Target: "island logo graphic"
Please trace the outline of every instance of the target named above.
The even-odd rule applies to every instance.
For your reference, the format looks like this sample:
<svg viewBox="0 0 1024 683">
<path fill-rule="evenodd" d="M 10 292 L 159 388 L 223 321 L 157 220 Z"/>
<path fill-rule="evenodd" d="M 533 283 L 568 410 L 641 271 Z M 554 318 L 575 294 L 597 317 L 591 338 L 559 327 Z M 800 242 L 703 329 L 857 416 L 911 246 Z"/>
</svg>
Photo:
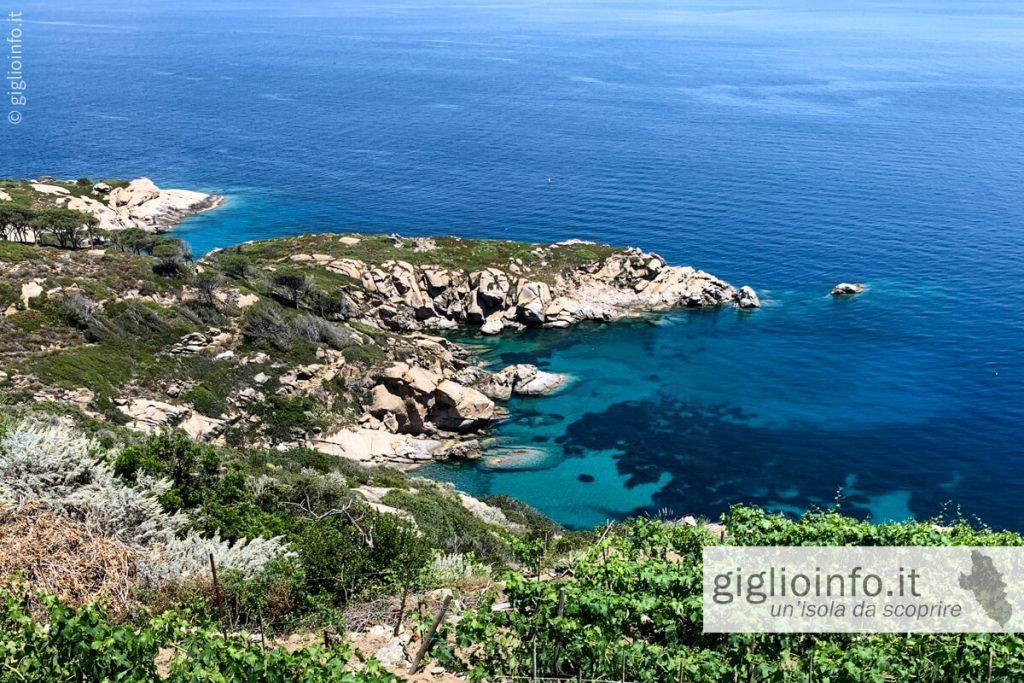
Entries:
<svg viewBox="0 0 1024 683">
<path fill-rule="evenodd" d="M 1002 626 L 1009 622 L 1013 614 L 1013 609 L 1007 598 L 1006 585 L 1002 573 L 997 569 L 993 560 L 989 555 L 977 550 L 971 550 L 972 570 L 970 574 L 961 574 L 959 578 L 960 587 L 970 591 L 984 610 L 986 614 Z"/>
</svg>

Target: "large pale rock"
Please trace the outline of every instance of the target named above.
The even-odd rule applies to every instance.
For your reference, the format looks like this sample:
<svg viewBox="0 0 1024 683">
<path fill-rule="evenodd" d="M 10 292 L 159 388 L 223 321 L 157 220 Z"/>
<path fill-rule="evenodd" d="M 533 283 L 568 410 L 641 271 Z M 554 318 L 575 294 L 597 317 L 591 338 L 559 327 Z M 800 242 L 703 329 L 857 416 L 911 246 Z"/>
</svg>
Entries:
<svg viewBox="0 0 1024 683">
<path fill-rule="evenodd" d="M 516 395 L 532 396 L 545 395 L 553 392 L 560 388 L 566 381 L 566 376 L 542 371 L 531 365 L 518 365 L 513 367 L 514 378 L 513 391 Z"/>
<path fill-rule="evenodd" d="M 446 451 L 446 455 L 451 459 L 466 460 L 476 460 L 482 457 L 482 448 L 479 442 L 474 440 L 468 440 L 459 442 L 452 446 Z"/>
<path fill-rule="evenodd" d="M 21 291 L 21 299 L 26 307 L 29 305 L 29 300 L 42 295 L 44 290 L 40 281 L 34 280 L 29 282 L 22 284 Z"/>
<path fill-rule="evenodd" d="M 502 314 L 499 312 L 488 317 L 480 329 L 481 333 L 485 335 L 497 335 L 504 329 L 505 324 L 502 318 Z"/>
<path fill-rule="evenodd" d="M 134 430 L 146 433 L 157 433 L 162 429 L 180 424 L 191 412 L 190 408 L 158 401 L 145 399 L 133 399 L 120 406 L 120 410 L 132 420 L 126 426 Z"/>
<path fill-rule="evenodd" d="M 416 392 L 422 394 L 428 394 L 434 391 L 440 379 L 437 374 L 425 368 L 418 366 L 413 366 L 402 376 L 406 384 Z"/>
<path fill-rule="evenodd" d="M 480 391 L 490 398 L 498 400 L 507 400 L 513 395 L 536 396 L 552 393 L 561 387 L 566 382 L 566 377 L 558 374 L 541 371 L 536 366 L 525 364 L 506 367 L 501 371 L 490 375 L 480 385 Z"/>
<path fill-rule="evenodd" d="M 831 295 L 835 297 L 842 296 L 847 296 L 859 294 L 865 292 L 865 286 L 860 283 L 848 283 L 844 282 L 836 285 L 831 291 Z"/>
<path fill-rule="evenodd" d="M 220 419 L 212 418 L 194 412 L 178 426 L 191 437 L 198 440 L 209 439 L 221 433 L 224 429 L 225 421 Z"/>
<path fill-rule="evenodd" d="M 422 397 L 419 401 L 407 394 L 404 398 L 391 392 L 385 384 L 379 384 L 372 389 L 372 402 L 368 412 L 374 417 L 382 421 L 383 425 L 393 432 L 417 434 L 422 432 L 427 415 L 427 409 Z"/>
<path fill-rule="evenodd" d="M 505 273 L 495 268 L 489 268 L 473 273 L 469 277 L 470 288 L 476 291 L 482 305 L 488 309 L 505 308 L 511 287 L 509 276 Z"/>
<path fill-rule="evenodd" d="M 423 270 L 424 281 L 431 296 L 435 297 L 441 292 L 451 287 L 454 280 L 453 273 L 447 269 L 436 267 L 428 267 Z"/>
<path fill-rule="evenodd" d="M 123 206 L 129 208 L 139 206 L 160 196 L 161 190 L 148 178 L 142 177 L 132 181 L 125 187 L 119 187 L 109 193 L 109 200 L 111 205 L 117 207 Z"/>
<path fill-rule="evenodd" d="M 151 226 L 159 228 L 168 227 L 190 215 L 212 207 L 214 200 L 211 196 L 199 192 L 184 190 L 164 190 L 157 197 L 132 207 L 129 213 L 130 217 L 141 227 Z"/>
<path fill-rule="evenodd" d="M 418 438 L 403 434 L 394 434 L 389 432 L 364 428 L 353 428 L 340 430 L 317 440 L 314 445 L 316 449 L 329 454 L 365 463 L 388 464 L 400 466 L 407 466 L 431 460 L 442 452 L 442 441 Z"/>
<path fill-rule="evenodd" d="M 330 262 L 325 268 L 334 273 L 348 277 L 358 281 L 362 280 L 366 271 L 366 266 L 363 262 L 351 259 L 338 259 Z"/>
<path fill-rule="evenodd" d="M 112 230 L 131 228 L 158 230 L 167 229 L 190 215 L 217 206 L 218 198 L 203 193 L 185 190 L 162 190 L 146 177 L 131 181 L 128 186 L 116 188 L 106 192 L 107 204 L 87 197 L 69 199 L 68 206 L 97 216 L 101 228 Z"/>
<path fill-rule="evenodd" d="M 63 187 L 59 186 L 41 183 L 33 183 L 29 185 L 33 188 L 32 189 L 41 194 L 55 196 L 64 195 L 68 195 L 70 194 L 69 190 Z"/>
<path fill-rule="evenodd" d="M 575 324 L 586 317 L 583 313 L 584 306 L 580 301 L 574 298 L 566 296 L 561 296 L 554 299 L 544 310 L 544 325 L 548 327 L 568 327 Z"/>
<path fill-rule="evenodd" d="M 457 495 L 464 508 L 483 521 L 491 524 L 495 524 L 512 529 L 518 529 L 519 525 L 510 521 L 501 509 L 487 504 L 476 498 L 457 491 Z"/>
<path fill-rule="evenodd" d="M 79 211 L 90 214 L 96 217 L 98 221 L 97 228 L 104 230 L 117 230 L 129 227 L 118 213 L 113 209 L 99 201 L 89 197 L 72 197 L 67 204 L 68 209 Z"/>
<path fill-rule="evenodd" d="M 761 304 L 758 296 L 752 288 L 748 286 L 744 286 L 739 289 L 738 296 L 738 303 L 739 307 L 744 309 L 753 308 L 758 308 Z"/>
<path fill-rule="evenodd" d="M 478 428 L 494 418 L 495 408 L 493 401 L 479 391 L 459 384 L 450 380 L 444 380 L 439 384 L 435 393 L 435 403 L 431 415 L 433 422 L 442 428 L 458 431 L 468 431 Z"/>
<path fill-rule="evenodd" d="M 550 289 L 546 283 L 534 281 L 525 281 L 520 286 L 516 296 L 517 304 L 517 314 L 520 321 L 528 325 L 538 325 L 544 323 L 544 313 L 552 298 Z"/>
<path fill-rule="evenodd" d="M 432 395 L 441 380 L 440 376 L 428 369 L 415 365 L 411 366 L 406 363 L 396 363 L 383 372 L 381 378 L 391 392 L 401 397 L 411 396 L 421 400 L 425 400 Z"/>
<path fill-rule="evenodd" d="M 372 397 L 372 402 L 369 408 L 369 412 L 376 417 L 381 418 L 388 412 L 401 412 L 404 408 L 404 403 L 402 398 L 390 392 L 385 384 L 379 384 L 374 387 L 371 393 Z"/>
</svg>

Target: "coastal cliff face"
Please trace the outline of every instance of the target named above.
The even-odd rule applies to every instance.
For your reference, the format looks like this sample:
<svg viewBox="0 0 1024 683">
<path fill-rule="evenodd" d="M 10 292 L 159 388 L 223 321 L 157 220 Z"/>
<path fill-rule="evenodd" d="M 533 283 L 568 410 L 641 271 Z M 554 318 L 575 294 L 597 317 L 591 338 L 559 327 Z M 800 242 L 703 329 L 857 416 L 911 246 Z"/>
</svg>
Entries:
<svg viewBox="0 0 1024 683">
<path fill-rule="evenodd" d="M 528 327 L 566 327 L 585 321 L 606 321 L 670 308 L 739 305 L 741 290 L 694 268 L 669 266 L 657 255 L 581 242 L 543 245 L 450 238 L 404 239 L 393 235 L 306 235 L 251 243 L 212 253 L 201 262 L 168 277 L 152 258 L 110 249 L 72 251 L 0 242 L 3 341 L 0 345 L 0 391 L 11 401 L 48 405 L 135 431 L 152 433 L 179 427 L 194 438 L 223 444 L 284 449 L 302 446 L 364 463 L 406 468 L 434 459 L 481 457 L 480 435 L 506 414 L 501 404 L 513 395 L 540 395 L 558 389 L 566 378 L 527 365 L 483 369 L 465 348 L 427 332 L 467 326 L 489 335 Z M 124 194 L 110 200 L 121 207 Z"/>
</svg>

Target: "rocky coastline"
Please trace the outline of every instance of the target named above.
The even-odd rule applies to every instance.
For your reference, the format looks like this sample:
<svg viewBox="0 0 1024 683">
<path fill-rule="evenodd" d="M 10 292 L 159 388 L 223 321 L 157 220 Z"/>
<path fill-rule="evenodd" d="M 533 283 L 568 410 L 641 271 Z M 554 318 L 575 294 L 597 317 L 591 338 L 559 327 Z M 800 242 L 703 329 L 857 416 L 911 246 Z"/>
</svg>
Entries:
<svg viewBox="0 0 1024 683">
<path fill-rule="evenodd" d="M 420 266 L 400 259 L 389 259 L 378 264 L 321 253 L 295 253 L 286 258 L 293 263 L 343 276 L 358 284 L 352 302 L 361 312 L 392 331 L 451 330 L 463 325 L 477 328 L 484 336 L 533 327 L 567 328 L 584 321 L 606 322 L 676 308 L 700 308 L 735 304 L 743 309 L 761 306 L 756 294 L 748 285 L 739 289 L 706 272 L 683 266 L 669 266 L 660 256 L 629 247 L 590 262 L 562 269 L 544 279 L 523 258 L 513 258 L 501 267 L 493 266 L 469 272 L 449 265 L 442 260 Z M 587 242 L 575 240 L 556 244 L 531 246 L 531 261 L 538 269 L 559 261 L 559 249 L 592 246 Z M 433 239 L 416 239 L 413 248 L 419 256 L 439 250 Z M 346 236 L 338 239 L 357 246 L 360 237 Z M 400 244 L 403 238 L 392 236 Z"/>
<path fill-rule="evenodd" d="M 210 253 L 188 271 L 171 278 L 154 275 L 148 257 L 100 249 L 70 251 L 44 247 L 7 267 L 0 283 L 11 295 L 0 324 L 15 332 L 0 349 L 0 390 L 33 402 L 63 404 L 90 418 L 148 434 L 176 427 L 196 440 L 281 450 L 302 447 L 364 463 L 408 469 L 436 459 L 479 459 L 489 428 L 508 414 L 504 404 L 513 396 L 540 396 L 560 389 L 568 378 L 531 365 L 484 368 L 471 350 L 435 333 L 459 328 L 487 335 L 515 333 L 526 328 L 566 328 L 585 322 L 608 322 L 675 308 L 757 307 L 757 293 L 691 267 L 670 266 L 657 254 L 578 241 L 544 245 L 441 237 L 408 239 L 395 235 L 321 234 L 248 243 Z M 110 190 L 103 211 L 127 211 L 127 219 L 153 228 L 186 212 L 214 204 L 216 198 L 153 189 L 146 180 Z M 45 341 L 32 333 L 30 321 L 47 316 L 55 327 Z M 82 356 L 98 355 L 95 367 L 84 373 Z M 133 339 L 121 339 L 123 331 L 138 328 Z"/>
<path fill-rule="evenodd" d="M 676 308 L 704 308 L 731 305 L 749 309 L 760 305 L 751 287 L 738 288 L 710 274 L 690 267 L 670 266 L 660 256 L 632 248 L 616 249 L 577 240 L 547 245 L 508 243 L 486 245 L 497 256 L 470 268 L 465 254 L 483 243 L 455 238 L 412 238 L 348 234 L 303 236 L 277 251 L 261 266 L 271 273 L 298 267 L 310 279 L 337 278 L 349 320 L 397 334 L 417 349 L 400 361 L 372 372 L 363 382 L 370 395 L 356 424 L 310 436 L 306 444 L 327 453 L 364 462 L 408 469 L 439 458 L 477 459 L 482 454 L 480 439 L 491 425 L 506 415 L 503 403 L 515 395 L 539 396 L 559 390 L 568 378 L 527 365 L 485 370 L 468 349 L 428 333 L 463 328 L 485 335 L 508 334 L 531 327 L 566 328 L 585 322 L 608 322 Z M 246 244 L 212 253 L 203 264 L 220 268 L 233 255 L 248 253 Z M 324 367 L 307 368 L 313 379 Z M 259 242 L 247 246 L 260 251 Z M 342 369 L 327 369 L 332 376 Z"/>
</svg>

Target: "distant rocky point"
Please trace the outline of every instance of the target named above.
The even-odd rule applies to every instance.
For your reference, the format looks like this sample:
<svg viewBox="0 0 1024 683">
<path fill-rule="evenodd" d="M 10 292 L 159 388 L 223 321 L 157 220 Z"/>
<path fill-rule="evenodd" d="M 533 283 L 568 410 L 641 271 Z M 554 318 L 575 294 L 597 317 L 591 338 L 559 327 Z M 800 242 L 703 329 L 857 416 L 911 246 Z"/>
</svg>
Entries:
<svg viewBox="0 0 1024 683">
<path fill-rule="evenodd" d="M 9 202 L 36 210 L 48 208 L 64 208 L 83 212 L 97 218 L 97 229 L 114 231 L 135 228 L 153 232 L 166 232 L 189 216 L 215 208 L 223 202 L 224 197 L 187 190 L 158 188 L 149 178 L 142 177 L 131 181 L 104 181 L 93 183 L 86 179 L 59 181 L 44 175 L 34 181 L 6 181 L 0 188 L 0 204 Z"/>
<path fill-rule="evenodd" d="M 242 245 L 209 255 L 211 264 L 243 257 L 274 270 L 293 267 L 314 280 L 332 278 L 350 283 L 346 290 L 349 307 L 373 318 L 386 329 L 398 332 L 454 329 L 461 325 L 472 326 L 487 336 L 528 327 L 567 328 L 583 321 L 606 321 L 677 308 L 700 308 L 734 304 L 744 309 L 761 306 L 752 287 L 737 288 L 711 274 L 688 266 L 670 266 L 660 256 L 633 248 L 618 248 L 575 240 L 545 246 L 515 242 L 464 240 L 452 237 L 423 239 L 368 235 L 310 235 Z"/>
</svg>

